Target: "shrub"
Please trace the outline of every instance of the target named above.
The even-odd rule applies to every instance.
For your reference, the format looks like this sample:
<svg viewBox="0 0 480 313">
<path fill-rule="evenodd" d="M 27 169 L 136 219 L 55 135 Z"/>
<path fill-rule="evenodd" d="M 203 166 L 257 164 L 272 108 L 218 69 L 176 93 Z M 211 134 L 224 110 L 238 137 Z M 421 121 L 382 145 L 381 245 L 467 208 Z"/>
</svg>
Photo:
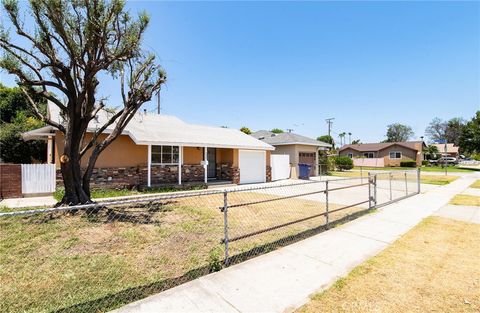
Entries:
<svg viewBox="0 0 480 313">
<path fill-rule="evenodd" d="M 422 164 L 423 166 L 427 166 L 431 164 L 430 163 L 428 160 L 422 160 Z"/>
<path fill-rule="evenodd" d="M 401 167 L 416 167 L 416 161 L 412 160 L 404 160 L 406 161 L 401 161 L 400 164 Z"/>
<path fill-rule="evenodd" d="M 353 161 L 350 157 L 346 156 L 338 156 L 336 157 L 335 158 L 335 164 L 338 170 L 349 170 L 353 168 Z"/>
</svg>

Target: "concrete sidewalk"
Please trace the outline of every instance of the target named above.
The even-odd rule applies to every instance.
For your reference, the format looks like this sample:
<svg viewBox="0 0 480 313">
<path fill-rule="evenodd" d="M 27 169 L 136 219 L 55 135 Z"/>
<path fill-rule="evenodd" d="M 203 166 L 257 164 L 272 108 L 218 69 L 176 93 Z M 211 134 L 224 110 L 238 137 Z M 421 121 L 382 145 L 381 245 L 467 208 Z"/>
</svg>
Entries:
<svg viewBox="0 0 480 313">
<path fill-rule="evenodd" d="M 344 225 L 302 241 L 217 272 L 128 305 L 114 312 L 279 312 L 292 311 L 308 301 L 310 295 L 327 287 L 361 263 L 375 255 L 408 231 L 423 219 L 447 204 L 450 198 L 466 189 L 471 183 L 480 178 L 480 173 L 466 175 L 452 183 L 388 206 L 376 213 L 367 215 Z"/>
</svg>

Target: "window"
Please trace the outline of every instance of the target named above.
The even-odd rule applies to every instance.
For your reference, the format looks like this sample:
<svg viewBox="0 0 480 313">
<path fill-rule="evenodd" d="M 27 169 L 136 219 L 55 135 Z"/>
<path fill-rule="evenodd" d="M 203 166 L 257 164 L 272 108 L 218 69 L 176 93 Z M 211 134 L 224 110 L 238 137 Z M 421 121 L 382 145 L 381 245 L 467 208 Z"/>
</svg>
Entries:
<svg viewBox="0 0 480 313">
<path fill-rule="evenodd" d="M 351 158 L 353 158 L 353 153 L 348 153 L 348 157 Z"/>
<path fill-rule="evenodd" d="M 179 147 L 177 146 L 152 146 L 151 159 L 152 164 L 178 164 L 179 162 Z"/>
<path fill-rule="evenodd" d="M 389 152 L 389 158 L 392 159 L 401 159 L 402 157 L 402 153 L 398 151 L 393 151 Z"/>
<path fill-rule="evenodd" d="M 374 152 L 367 152 L 363 153 L 363 156 L 366 158 L 374 158 Z"/>
</svg>

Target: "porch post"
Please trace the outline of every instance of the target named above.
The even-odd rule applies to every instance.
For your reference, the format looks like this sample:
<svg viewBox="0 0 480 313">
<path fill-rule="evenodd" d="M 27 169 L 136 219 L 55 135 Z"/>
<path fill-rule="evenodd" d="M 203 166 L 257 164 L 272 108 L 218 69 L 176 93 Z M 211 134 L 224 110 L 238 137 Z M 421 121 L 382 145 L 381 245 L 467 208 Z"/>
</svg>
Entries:
<svg viewBox="0 0 480 313">
<path fill-rule="evenodd" d="M 150 187 L 151 187 L 151 155 L 152 149 L 151 145 L 148 145 L 148 149 L 147 166 L 147 186 Z"/>
<path fill-rule="evenodd" d="M 178 174 L 178 184 L 181 185 L 182 183 L 182 174 L 183 156 L 183 146 L 179 146 L 179 157 Z"/>
<path fill-rule="evenodd" d="M 52 164 L 53 162 L 53 138 L 52 136 L 48 136 L 47 143 L 47 164 Z"/>
<path fill-rule="evenodd" d="M 207 171 L 208 167 L 207 161 L 208 163 L 207 157 L 208 159 L 207 154 L 207 147 L 205 147 L 204 150 L 204 181 L 206 184 L 208 179 L 208 175 Z"/>
</svg>

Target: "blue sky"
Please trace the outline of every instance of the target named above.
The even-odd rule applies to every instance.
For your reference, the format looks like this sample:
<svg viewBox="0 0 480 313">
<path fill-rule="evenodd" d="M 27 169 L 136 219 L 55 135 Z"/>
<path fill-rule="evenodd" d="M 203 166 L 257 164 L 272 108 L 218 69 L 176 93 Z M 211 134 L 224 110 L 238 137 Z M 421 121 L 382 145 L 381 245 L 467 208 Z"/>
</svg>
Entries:
<svg viewBox="0 0 480 313">
<path fill-rule="evenodd" d="M 480 107 L 480 2 L 174 2 L 137 1 L 127 3 L 132 13 L 143 9 L 150 13 L 151 23 L 144 39 L 144 47 L 155 52 L 168 74 L 168 83 L 162 90 L 163 113 L 175 115 L 189 122 L 211 125 L 225 125 L 232 128 L 247 126 L 253 130 L 274 128 L 291 129 L 298 133 L 314 137 L 327 133 L 325 118 L 334 117 L 333 134 L 345 131 L 353 133 L 352 138 L 368 142 L 383 140 L 387 124 L 398 122 L 412 126 L 417 137 L 422 136 L 429 121 L 436 116 L 445 119 L 456 117 L 471 118 Z M 117 83 L 105 81 L 100 93 L 110 96 L 111 103 L 118 102 Z M 13 79 L 2 73 L 1 82 L 12 85 Z M 148 110 L 155 109 L 152 103 L 147 105 Z"/>
</svg>

